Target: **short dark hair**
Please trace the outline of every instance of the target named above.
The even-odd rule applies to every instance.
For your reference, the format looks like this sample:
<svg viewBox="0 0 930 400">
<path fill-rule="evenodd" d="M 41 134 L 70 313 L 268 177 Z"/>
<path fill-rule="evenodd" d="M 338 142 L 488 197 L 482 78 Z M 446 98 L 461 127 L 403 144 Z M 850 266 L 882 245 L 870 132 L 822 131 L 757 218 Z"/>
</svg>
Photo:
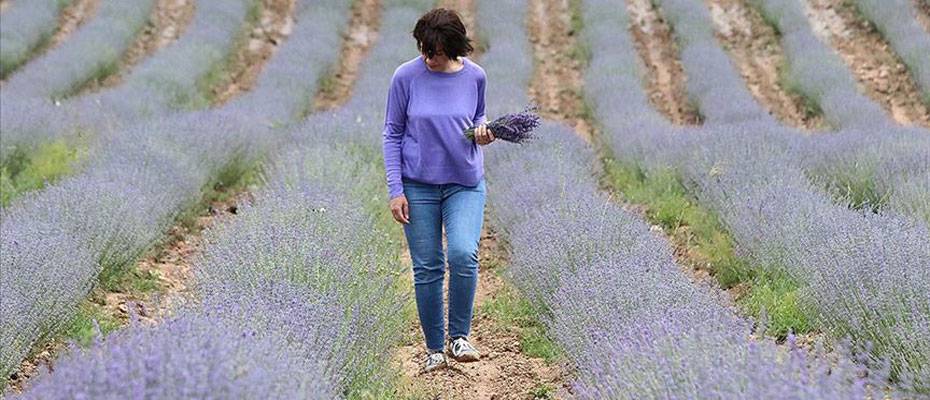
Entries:
<svg viewBox="0 0 930 400">
<path fill-rule="evenodd" d="M 418 20 L 412 33 L 417 42 L 417 49 L 431 59 L 438 52 L 439 48 L 451 59 L 469 54 L 474 51 L 471 41 L 467 36 L 466 29 L 458 13 L 453 10 L 442 8 L 435 8 L 426 13 Z"/>
</svg>

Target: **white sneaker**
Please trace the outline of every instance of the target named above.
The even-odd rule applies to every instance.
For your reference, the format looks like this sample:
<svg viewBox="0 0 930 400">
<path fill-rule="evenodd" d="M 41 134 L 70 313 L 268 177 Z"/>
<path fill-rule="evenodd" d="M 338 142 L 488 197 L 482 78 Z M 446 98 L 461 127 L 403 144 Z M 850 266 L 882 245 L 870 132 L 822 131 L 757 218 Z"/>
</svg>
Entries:
<svg viewBox="0 0 930 400">
<path fill-rule="evenodd" d="M 479 361 L 480 356 L 479 352 L 470 344 L 466 338 L 461 337 L 453 340 L 450 347 L 451 355 L 456 361 L 463 362 Z"/>
<path fill-rule="evenodd" d="M 428 355 L 424 365 L 423 372 L 429 372 L 441 368 L 446 367 L 448 364 L 445 356 L 443 352 L 438 352 Z"/>
</svg>

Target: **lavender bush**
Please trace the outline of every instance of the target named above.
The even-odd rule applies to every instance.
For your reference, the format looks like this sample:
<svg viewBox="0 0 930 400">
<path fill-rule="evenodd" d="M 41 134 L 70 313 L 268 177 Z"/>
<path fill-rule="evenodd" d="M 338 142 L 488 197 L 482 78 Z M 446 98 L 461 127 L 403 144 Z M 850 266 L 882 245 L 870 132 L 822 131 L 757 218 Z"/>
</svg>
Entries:
<svg viewBox="0 0 930 400">
<path fill-rule="evenodd" d="M 912 75 L 923 92 L 923 99 L 926 104 L 930 104 L 930 39 L 918 22 L 916 4 L 903 0 L 878 1 L 874 0 L 855 0 L 857 9 L 873 22 L 878 29 L 909 68 Z"/>
<path fill-rule="evenodd" d="M 0 26 L 0 78 L 4 78 L 21 65 L 26 62 L 35 49 L 50 38 L 57 27 L 57 17 L 60 10 L 71 1 L 57 0 L 36 0 L 19 2 L 10 5 L 9 9 L 4 12 L 3 22 Z"/>
<path fill-rule="evenodd" d="M 39 143 L 53 139 L 91 133 L 101 135 L 106 146 L 106 137 L 117 135 L 127 126 L 183 108 L 206 103 L 197 84 L 212 69 L 217 67 L 233 47 L 236 37 L 246 18 L 252 0 L 236 0 L 225 2 L 206 2 L 197 6 L 192 21 L 179 40 L 140 63 L 126 77 L 122 85 L 99 92 L 74 98 L 57 105 L 43 98 L 26 97 L 0 102 L 0 131 L 5 139 L 0 144 L 0 160 L 4 160 L 17 149 L 29 149 Z M 50 76 L 45 79 L 55 82 L 66 81 L 67 77 Z M 54 72 L 67 75 L 70 71 L 62 69 Z"/>
<path fill-rule="evenodd" d="M 763 119 L 710 124 L 700 128 L 674 128 L 657 116 L 642 93 L 631 40 L 622 27 L 629 21 L 623 9 L 610 13 L 604 5 L 590 5 L 585 12 L 586 21 L 594 21 L 591 33 L 586 35 L 595 56 L 586 79 L 595 113 L 619 158 L 645 166 L 649 170 L 673 168 L 702 205 L 716 212 L 736 242 L 739 254 L 758 266 L 789 274 L 802 284 L 802 301 L 833 339 L 852 338 L 855 351 L 869 351 L 872 357 L 865 365 L 880 366 L 888 358 L 893 377 L 905 388 L 914 383 L 919 388 L 928 385 L 927 363 L 930 311 L 927 297 L 918 294 L 930 290 L 930 279 L 927 274 L 930 244 L 926 223 L 890 213 L 871 214 L 849 209 L 846 204 L 838 203 L 811 182 L 810 164 L 798 156 L 805 145 L 819 151 L 827 143 L 864 140 L 855 130 L 808 138 Z M 909 140 L 920 150 L 923 143 L 914 130 L 892 130 L 886 141 L 902 146 Z M 727 70 L 711 70 L 696 68 L 709 74 L 701 79 L 738 81 L 739 77 Z M 676 15 L 686 9 L 678 0 L 662 0 L 665 11 Z M 917 151 L 914 158 L 897 170 L 898 174 L 926 161 Z M 692 14 L 669 17 L 681 21 L 703 15 L 692 9 Z M 695 67 L 684 57 L 686 71 Z M 705 104 L 699 92 L 695 97 L 699 104 Z M 885 168 L 890 168 L 892 158 L 886 158 Z M 684 40 L 685 46 L 695 39 Z M 620 110 L 613 104 L 624 104 Z"/>
<path fill-rule="evenodd" d="M 859 377 L 863 367 L 842 360 L 834 366 L 817 354 L 794 348 L 779 348 L 770 342 L 749 339 L 753 326 L 737 317 L 706 289 L 689 281 L 674 260 L 669 244 L 651 232 L 649 226 L 599 193 L 591 168 L 596 161 L 594 152 L 565 126 L 543 123 L 539 141 L 518 150 L 499 146 L 488 151 L 489 197 L 496 228 L 502 229 L 512 251 L 512 264 L 508 269 L 511 280 L 533 301 L 546 309 L 543 319 L 555 339 L 578 369 L 576 392 L 581 398 L 862 398 L 880 393 L 882 373 L 878 370 L 866 380 Z M 510 108 L 524 100 L 512 94 L 524 92 L 531 68 L 525 40 L 508 40 L 506 44 L 493 42 L 485 56 L 485 69 L 497 84 L 489 87 L 488 96 Z M 487 2 L 478 10 L 489 37 L 524 38 L 522 30 L 505 21 L 521 20 L 524 4 L 499 5 Z M 616 42 L 612 29 L 624 31 L 626 24 L 617 23 L 616 14 L 623 8 L 606 1 L 585 3 L 586 29 L 592 29 L 603 42 Z M 598 76 L 619 83 L 612 71 L 626 66 L 619 63 L 604 63 L 596 56 Z M 638 104 L 627 110 L 625 101 L 609 104 L 625 104 L 617 113 L 636 115 Z M 598 86 L 605 91 L 616 91 L 616 87 Z M 643 134 L 650 134 L 650 127 L 641 125 Z"/>
<path fill-rule="evenodd" d="M 93 19 L 83 25 L 63 44 L 29 63 L 22 70 L 11 76 L 4 86 L 1 97 L 3 102 L 13 102 L 26 97 L 59 98 L 70 94 L 83 83 L 102 75 L 113 69 L 121 56 L 132 42 L 136 34 L 145 24 L 154 5 L 154 0 L 113 0 L 102 1 Z"/>
<path fill-rule="evenodd" d="M 266 175 L 264 189 L 257 193 L 254 203 L 241 205 L 238 218 L 207 233 L 207 250 L 195 267 L 199 301 L 180 310 L 178 316 L 151 332 L 135 327 L 114 335 L 89 351 L 72 356 L 25 395 L 30 398 L 55 398 L 66 393 L 93 393 L 116 397 L 129 391 L 118 379 L 123 373 L 139 377 L 132 388 L 152 394 L 223 393 L 244 398 L 292 397 L 297 398 L 329 398 L 379 396 L 378 388 L 390 382 L 391 372 L 383 366 L 384 354 L 406 325 L 397 309 L 410 300 L 397 297 L 393 289 L 398 245 L 374 228 L 369 204 L 376 202 L 382 212 L 382 196 L 372 193 L 383 186 L 382 164 L 368 155 L 380 149 L 372 139 L 378 135 L 382 102 L 364 94 L 385 93 L 389 82 L 385 66 L 403 62 L 412 50 L 398 45 L 407 34 L 407 23 L 425 10 L 425 1 L 411 7 L 410 1 L 387 5 L 380 40 L 361 75 L 353 101 L 335 112 L 315 115 L 287 132 L 278 132 L 289 146 Z M 237 388 L 263 376 L 250 368 L 256 363 L 247 362 L 243 367 L 248 373 L 231 379 L 227 373 L 230 364 L 248 354 L 270 354 L 258 360 L 271 363 L 272 372 L 293 369 L 307 372 L 306 381 L 267 381 L 253 390 Z M 215 322 L 254 336 L 239 341 L 237 351 L 214 352 L 209 342 L 227 337 L 207 327 Z M 158 358 L 123 351 L 135 339 L 154 341 Z M 301 23 L 281 53 L 284 60 L 292 53 L 285 51 L 289 45 L 317 45 L 324 38 L 296 36 L 306 22 Z M 170 331 L 190 332 L 192 345 L 170 347 Z M 216 377 L 182 373 L 185 367 L 217 371 Z M 334 8 L 340 2 L 308 8 L 306 17 L 313 21 L 318 7 Z M 331 26 L 329 38 L 338 42 L 336 26 Z M 116 364 L 127 365 L 122 372 L 106 368 Z M 287 354 L 279 361 L 272 358 L 275 354 Z M 178 370 L 173 376 L 159 373 Z"/>
<path fill-rule="evenodd" d="M 0 301 L 0 376 L 7 377 L 34 344 L 43 337 L 57 332 L 68 323 L 78 303 L 94 285 L 100 272 L 122 270 L 159 239 L 179 214 L 199 201 L 205 188 L 214 186 L 220 176 L 235 176 L 269 149 L 281 136 L 279 131 L 268 127 L 262 120 L 241 111 L 265 112 L 265 96 L 276 91 L 271 88 L 254 91 L 228 108 L 173 115 L 169 118 L 130 126 L 121 130 L 81 173 L 17 200 L 0 212 L 4 256 L 0 261 L 2 276 L 33 276 L 28 280 L 4 280 Z M 314 82 L 326 69 L 325 61 L 336 58 L 339 22 L 345 20 L 348 6 L 334 1 L 305 3 L 293 39 L 283 44 L 280 54 L 269 63 L 267 70 L 293 74 L 290 78 Z M 316 87 L 307 85 L 308 92 L 285 91 L 292 94 L 289 105 L 279 93 L 272 97 L 277 105 L 287 105 L 277 115 L 296 109 L 312 95 Z M 316 49 L 318 64 L 306 65 L 306 49 Z M 271 85 L 286 82 L 276 79 L 261 81 Z"/>
</svg>

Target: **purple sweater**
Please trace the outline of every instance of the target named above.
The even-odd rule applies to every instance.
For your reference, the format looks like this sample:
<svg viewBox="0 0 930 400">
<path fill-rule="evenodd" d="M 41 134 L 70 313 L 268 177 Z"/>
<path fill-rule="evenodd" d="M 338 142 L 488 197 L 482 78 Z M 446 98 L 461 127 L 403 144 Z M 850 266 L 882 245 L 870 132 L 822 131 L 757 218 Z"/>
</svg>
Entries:
<svg viewBox="0 0 930 400">
<path fill-rule="evenodd" d="M 394 71 L 387 99 L 383 138 L 383 154 L 390 200 L 403 194 L 402 176 L 420 182 L 435 184 L 454 183 L 469 186 L 477 185 L 483 176 L 483 154 L 479 145 L 463 136 L 463 129 L 485 122 L 485 91 L 486 75 L 484 69 L 464 56 L 464 67 L 456 72 L 437 72 L 428 69 L 424 59 L 419 56 L 402 64 Z"/>
</svg>

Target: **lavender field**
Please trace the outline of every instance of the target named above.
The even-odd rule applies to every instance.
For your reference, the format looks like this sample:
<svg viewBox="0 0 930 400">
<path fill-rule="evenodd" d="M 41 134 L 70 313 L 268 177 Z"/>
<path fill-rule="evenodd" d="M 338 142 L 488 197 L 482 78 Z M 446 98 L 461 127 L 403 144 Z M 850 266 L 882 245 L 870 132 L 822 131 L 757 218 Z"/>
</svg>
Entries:
<svg viewBox="0 0 930 400">
<path fill-rule="evenodd" d="M 930 393 L 930 4 L 904 0 L 0 0 L 0 399 L 923 399 Z M 417 19 L 433 7 L 453 8 L 462 16 L 477 51 L 468 57 L 486 70 L 488 119 L 537 104 L 543 122 L 529 143 L 496 142 L 483 147 L 488 195 L 472 338 L 483 359 L 428 373 L 418 371 L 425 352 L 414 299 L 411 263 L 402 228 L 391 219 L 381 146 L 388 89 L 396 66 L 418 55 L 411 31 Z"/>
</svg>

